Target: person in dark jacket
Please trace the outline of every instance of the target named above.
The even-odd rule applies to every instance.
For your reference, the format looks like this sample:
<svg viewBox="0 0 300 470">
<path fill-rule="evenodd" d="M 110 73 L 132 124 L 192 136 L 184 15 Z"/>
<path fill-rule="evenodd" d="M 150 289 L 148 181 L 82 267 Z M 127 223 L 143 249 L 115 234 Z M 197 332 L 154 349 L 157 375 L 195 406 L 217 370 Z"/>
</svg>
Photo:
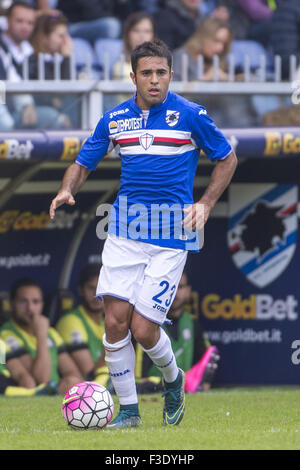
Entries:
<svg viewBox="0 0 300 470">
<path fill-rule="evenodd" d="M 290 59 L 290 55 L 295 55 L 297 60 L 297 65 L 299 68 L 300 60 L 300 4 L 299 0 L 287 0 L 278 2 L 277 7 L 272 16 L 271 21 L 271 36 L 270 41 L 274 54 L 282 57 L 282 79 L 289 79 Z"/>
<path fill-rule="evenodd" d="M 121 22 L 114 15 L 115 2 L 111 0 L 58 0 L 57 9 L 61 11 L 67 18 L 69 23 L 69 32 L 72 37 L 79 37 L 89 41 L 92 45 L 98 38 L 108 38 L 115 39 L 120 37 L 121 27 Z"/>
<path fill-rule="evenodd" d="M 194 32 L 204 19 L 199 10 L 199 6 L 202 0 L 166 0 L 165 7 L 158 11 L 155 16 L 155 21 L 157 36 L 166 43 L 171 50 L 181 47 Z"/>
</svg>

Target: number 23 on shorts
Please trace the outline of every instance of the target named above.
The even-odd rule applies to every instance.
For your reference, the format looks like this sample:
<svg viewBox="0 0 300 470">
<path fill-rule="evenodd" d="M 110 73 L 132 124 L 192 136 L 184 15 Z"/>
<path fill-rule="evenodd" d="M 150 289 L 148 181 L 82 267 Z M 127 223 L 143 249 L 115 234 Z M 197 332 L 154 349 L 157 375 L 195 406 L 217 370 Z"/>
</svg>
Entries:
<svg viewBox="0 0 300 470">
<path fill-rule="evenodd" d="M 173 297 L 174 294 L 176 289 L 176 285 L 174 285 L 170 288 L 169 282 L 165 280 L 164 280 L 160 282 L 159 286 L 163 288 L 159 291 L 159 293 L 152 297 L 152 300 L 161 305 L 163 302 L 160 298 L 168 291 L 170 292 L 168 297 L 165 301 L 164 303 L 167 308 L 171 305 Z"/>
</svg>

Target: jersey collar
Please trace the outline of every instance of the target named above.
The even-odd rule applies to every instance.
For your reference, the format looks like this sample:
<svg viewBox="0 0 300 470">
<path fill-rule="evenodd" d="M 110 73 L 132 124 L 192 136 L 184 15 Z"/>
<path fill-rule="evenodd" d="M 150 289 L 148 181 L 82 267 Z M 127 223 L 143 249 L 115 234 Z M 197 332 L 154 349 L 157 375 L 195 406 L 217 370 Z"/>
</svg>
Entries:
<svg viewBox="0 0 300 470">
<path fill-rule="evenodd" d="M 156 105 L 150 107 L 149 112 L 150 110 L 149 116 L 157 113 L 164 109 L 167 105 L 170 100 L 171 96 L 171 92 L 169 90 L 164 101 Z M 136 104 L 136 98 L 137 94 L 135 91 L 135 93 L 131 99 L 130 102 L 132 109 L 140 115 L 142 112 L 141 108 Z"/>
</svg>

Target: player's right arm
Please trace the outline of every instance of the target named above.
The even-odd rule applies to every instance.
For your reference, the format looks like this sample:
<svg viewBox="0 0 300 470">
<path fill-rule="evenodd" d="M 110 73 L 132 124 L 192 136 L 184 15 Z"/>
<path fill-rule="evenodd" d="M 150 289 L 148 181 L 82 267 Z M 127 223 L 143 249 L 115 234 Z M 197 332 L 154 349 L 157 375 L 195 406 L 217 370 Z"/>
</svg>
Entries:
<svg viewBox="0 0 300 470">
<path fill-rule="evenodd" d="M 61 186 L 56 196 L 52 201 L 49 213 L 52 220 L 55 216 L 55 210 L 63 204 L 74 205 L 75 201 L 74 197 L 86 180 L 90 172 L 96 169 L 99 162 L 109 151 L 109 148 L 111 144 L 109 137 L 107 122 L 104 116 L 99 122 L 92 136 L 87 139 L 75 161 L 65 172 Z"/>
<path fill-rule="evenodd" d="M 57 208 L 64 204 L 73 205 L 75 204 L 74 196 L 79 190 L 86 180 L 90 172 L 88 169 L 82 166 L 75 162 L 66 170 L 61 186 L 61 187 L 56 196 L 52 201 L 49 213 L 52 220 L 55 216 L 55 212 Z"/>
</svg>

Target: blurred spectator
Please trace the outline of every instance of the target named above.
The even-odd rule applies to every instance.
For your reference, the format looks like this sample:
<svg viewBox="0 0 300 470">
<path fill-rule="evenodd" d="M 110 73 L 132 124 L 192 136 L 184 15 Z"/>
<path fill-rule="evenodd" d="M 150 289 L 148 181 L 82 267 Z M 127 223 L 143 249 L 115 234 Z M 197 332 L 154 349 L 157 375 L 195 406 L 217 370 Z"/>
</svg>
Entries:
<svg viewBox="0 0 300 470">
<path fill-rule="evenodd" d="M 57 7 L 67 18 L 69 22 L 69 32 L 72 37 L 79 37 L 87 40 L 93 45 L 96 40 L 100 38 L 109 38 L 114 39 L 120 37 L 121 27 L 121 23 L 114 15 L 114 2 L 110 0 L 59 0 L 57 6 Z"/>
<path fill-rule="evenodd" d="M 55 59 L 58 60 L 60 68 L 60 78 L 64 80 L 70 79 L 70 56 L 72 52 L 72 41 L 67 29 L 67 20 L 61 13 L 52 13 L 38 16 L 33 34 L 30 39 L 31 44 L 34 50 L 34 54 L 29 59 L 29 78 L 34 80 L 39 78 L 39 54 L 43 54 L 43 61 L 44 77 L 46 80 L 55 78 Z M 59 128 L 68 128 L 75 127 L 75 122 L 71 123 L 71 117 L 74 117 L 74 108 L 68 117 L 64 112 L 64 108 L 69 108 L 72 103 L 72 97 L 49 94 L 41 94 L 36 99 L 36 104 L 43 106 L 50 106 L 56 109 L 59 114 L 56 118 L 56 123 Z"/>
<path fill-rule="evenodd" d="M 268 0 L 237 0 L 240 7 L 246 14 L 250 20 L 249 28 L 247 38 L 256 41 L 260 42 L 263 46 L 267 48 L 270 43 L 271 25 L 271 18 L 276 5 L 275 4 L 275 0 L 273 0 L 273 8 L 271 9 L 268 4 Z"/>
<path fill-rule="evenodd" d="M 123 23 L 129 15 L 136 11 L 140 10 L 139 5 L 139 0 L 110 0 L 113 5 L 113 12 L 116 17 Z"/>
<path fill-rule="evenodd" d="M 113 79 L 124 79 L 130 82 L 131 62 L 130 60 L 132 51 L 140 44 L 146 41 L 151 41 L 155 35 L 155 28 L 153 20 L 149 14 L 142 12 L 137 12 L 128 16 L 128 17 L 124 24 L 123 31 L 123 53 L 125 58 L 124 62 L 120 60 L 114 65 L 113 72 Z"/>
<path fill-rule="evenodd" d="M 183 57 L 185 53 L 187 57 L 187 75 L 188 80 L 198 80 L 198 56 L 203 55 L 203 74 L 201 80 L 208 81 L 214 80 L 215 76 L 221 81 L 228 81 L 228 75 L 226 57 L 230 49 L 233 36 L 232 32 L 227 24 L 217 18 L 209 17 L 203 23 L 186 43 L 180 48 L 174 51 L 173 58 L 174 80 L 182 80 L 183 62 Z M 207 108 L 209 112 L 214 115 L 214 119 L 218 126 L 223 127 L 233 126 L 240 127 L 246 127 L 256 124 L 256 114 L 253 109 L 250 97 L 240 95 L 235 96 L 216 94 L 218 95 L 190 96 L 191 100 L 199 103 Z M 213 60 L 214 55 L 219 57 L 219 68 L 214 71 Z M 236 74 L 237 81 L 242 78 L 241 74 Z"/>
<path fill-rule="evenodd" d="M 16 381 L 12 378 L 10 373 L 4 364 L 0 364 L 0 395 L 4 394 L 3 395 L 11 397 L 24 397 L 29 396 L 48 395 L 52 395 L 57 393 L 56 387 L 51 383 L 44 383 L 38 386 L 31 388 L 27 388 L 19 386 Z M 9 348 L 6 348 L 6 351 L 9 352 Z"/>
<path fill-rule="evenodd" d="M 272 16 L 271 23 L 271 43 L 274 54 L 282 56 L 282 79 L 289 79 L 290 59 L 290 55 L 295 55 L 297 59 L 297 65 L 299 68 L 300 60 L 300 4 L 299 0 L 286 0 L 279 3 L 275 11 Z"/>
<path fill-rule="evenodd" d="M 268 0 L 236 0 L 239 5 L 245 12 L 251 20 L 256 21 L 264 21 L 270 19 L 273 11 L 268 4 Z"/>
<path fill-rule="evenodd" d="M 36 18 L 36 12 L 35 8 L 23 2 L 16 2 L 8 9 L 7 16 L 7 30 L 0 35 L 0 61 L 2 62 L 5 75 L 0 77 L 2 79 L 6 79 L 13 82 L 18 82 L 22 80 L 22 74 L 23 62 L 29 58 L 33 54 L 33 49 L 28 40 L 34 29 Z M 4 105 L 0 106 L 0 130 L 10 130 L 14 128 L 59 128 L 58 112 L 53 108 L 46 106 L 36 106 L 33 96 L 28 94 L 19 94 L 12 96 L 7 95 L 7 106 Z"/>
<path fill-rule="evenodd" d="M 11 81 L 20 81 L 22 78 L 22 65 L 25 59 L 32 55 L 33 49 L 28 40 L 32 33 L 35 25 L 36 16 L 36 12 L 35 8 L 23 2 L 15 2 L 7 11 L 7 30 L 0 35 L 0 57 L 5 68 L 7 77 L 0 77 L 5 79 L 6 78 Z M 11 56 L 11 63 L 9 60 L 9 53 Z"/>
<path fill-rule="evenodd" d="M 194 32 L 203 20 L 203 15 L 200 13 L 199 6 L 202 0 L 166 0 L 165 7 L 158 11 L 155 16 L 155 21 L 157 32 L 157 36 L 167 44 L 171 50 L 181 47 Z"/>
<path fill-rule="evenodd" d="M 61 337 L 53 328 L 49 327 L 49 321 L 42 313 L 44 303 L 41 289 L 33 279 L 24 278 L 18 280 L 13 284 L 10 294 L 12 314 L 12 318 L 2 326 L 0 332 L 1 338 L 7 345 L 6 365 L 14 381 L 20 386 L 26 388 L 33 388 L 41 384 L 51 382 L 52 386 L 57 386 L 58 391 L 63 394 L 76 383 L 82 381 L 82 377 L 71 356 L 67 353 Z"/>
<path fill-rule="evenodd" d="M 233 37 L 228 25 L 222 21 L 216 18 L 208 18 L 193 34 L 181 48 L 175 50 L 173 54 L 173 60 L 174 80 L 182 80 L 182 64 L 183 56 L 187 54 L 188 60 L 188 80 L 198 80 L 198 56 L 203 55 L 203 75 L 201 79 L 206 81 L 210 81 L 214 79 L 213 57 L 215 55 L 219 57 L 219 80 L 228 81 L 226 57 L 230 49 Z"/>
<path fill-rule="evenodd" d="M 95 297 L 100 267 L 99 265 L 93 263 L 85 266 L 80 273 L 79 284 L 79 292 L 81 300 L 80 304 L 77 308 L 66 313 L 61 317 L 56 325 L 56 329 L 62 337 L 66 345 L 68 351 L 71 355 L 82 375 L 88 380 L 94 380 L 106 386 L 109 377 L 107 368 L 104 359 L 104 350 L 102 342 L 102 338 L 104 333 L 104 311 L 103 302 Z"/>
<path fill-rule="evenodd" d="M 67 29 L 67 20 L 62 14 L 43 14 L 37 18 L 37 19 L 34 31 L 30 39 L 30 42 L 34 49 L 34 53 L 29 60 L 29 73 L 30 79 L 38 79 L 38 53 L 44 53 L 44 75 L 45 79 L 54 79 L 55 71 L 54 56 L 57 56 L 60 66 L 60 73 L 61 79 L 70 79 L 70 58 L 72 51 L 72 41 Z"/>
<path fill-rule="evenodd" d="M 136 0 L 136 10 L 140 10 L 152 15 L 156 13 L 164 2 L 163 0 Z"/>
<path fill-rule="evenodd" d="M 189 312 L 187 306 L 191 300 L 191 287 L 188 282 L 187 274 L 184 270 L 176 294 L 168 315 L 171 324 L 163 326 L 171 341 L 172 347 L 179 367 L 185 371 L 185 391 L 191 393 L 204 390 L 209 390 L 217 368 L 217 362 L 219 359 L 217 348 L 211 345 L 207 339 L 199 320 L 197 311 L 194 318 Z M 138 393 L 150 393 L 161 389 L 160 381 L 154 380 L 154 377 L 161 377 L 161 373 L 157 367 L 150 361 L 148 356 L 142 352 L 138 344 L 136 348 L 137 358 L 136 379 Z"/>
<path fill-rule="evenodd" d="M 225 10 L 228 17 L 228 20 L 230 27 L 234 34 L 235 39 L 248 39 L 248 33 L 250 25 L 250 19 L 244 10 L 237 4 L 237 0 L 216 0 L 216 7 L 221 7 Z"/>
</svg>

